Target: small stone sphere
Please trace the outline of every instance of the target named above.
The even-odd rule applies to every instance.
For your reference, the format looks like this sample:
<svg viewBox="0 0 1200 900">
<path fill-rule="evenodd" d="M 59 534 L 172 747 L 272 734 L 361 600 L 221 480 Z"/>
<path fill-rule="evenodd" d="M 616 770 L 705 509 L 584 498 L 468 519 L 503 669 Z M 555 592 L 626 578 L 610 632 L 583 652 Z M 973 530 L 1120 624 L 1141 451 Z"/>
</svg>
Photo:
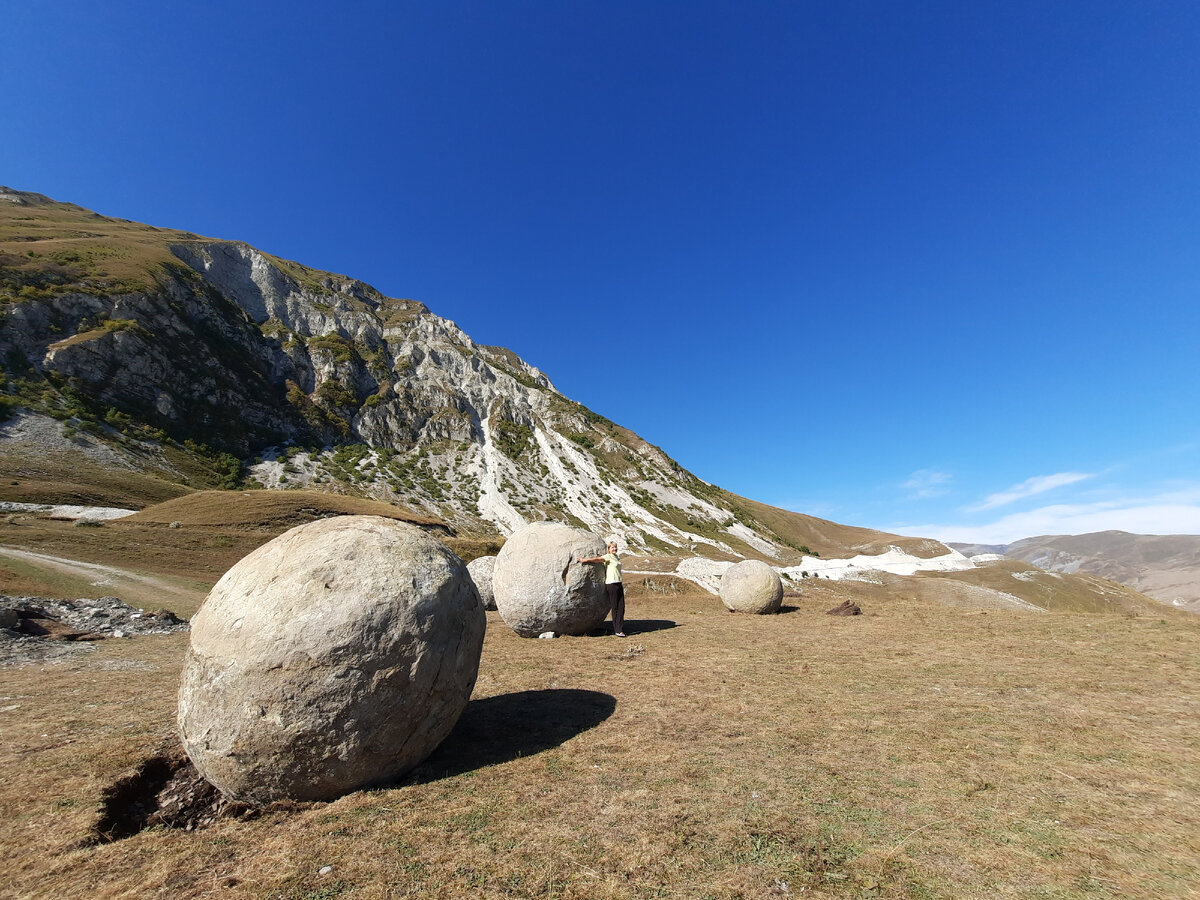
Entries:
<svg viewBox="0 0 1200 900">
<path fill-rule="evenodd" d="M 467 564 L 468 570 L 476 586 L 485 609 L 492 610 L 497 609 L 492 583 L 493 574 L 496 556 L 484 556 L 476 559 Z"/>
<path fill-rule="evenodd" d="M 389 782 L 421 762 L 449 734 L 467 703 L 477 678 L 486 620 L 477 591 L 461 559 L 413 525 L 381 517 L 347 516 L 316 521 L 290 530 L 249 554 L 220 579 L 191 621 L 191 637 L 178 694 L 178 723 L 183 747 L 201 774 L 230 798 L 257 805 L 283 799 L 327 801 L 362 787 Z"/>
<path fill-rule="evenodd" d="M 720 587 L 720 596 L 725 606 L 731 611 L 758 614 L 770 614 L 779 611 L 782 602 L 783 588 L 780 576 L 767 564 L 758 560 L 745 560 L 729 567 L 722 576 Z"/>
<path fill-rule="evenodd" d="M 604 622 L 609 609 L 604 587 L 605 566 L 597 563 L 579 564 L 576 559 L 602 556 L 605 552 L 605 542 L 590 533 L 561 523 L 539 522 L 524 526 L 509 537 L 497 557 L 493 574 L 493 588 L 497 608 L 503 620 L 520 636 L 535 638 L 546 632 L 569 635 L 584 634 Z"/>
</svg>

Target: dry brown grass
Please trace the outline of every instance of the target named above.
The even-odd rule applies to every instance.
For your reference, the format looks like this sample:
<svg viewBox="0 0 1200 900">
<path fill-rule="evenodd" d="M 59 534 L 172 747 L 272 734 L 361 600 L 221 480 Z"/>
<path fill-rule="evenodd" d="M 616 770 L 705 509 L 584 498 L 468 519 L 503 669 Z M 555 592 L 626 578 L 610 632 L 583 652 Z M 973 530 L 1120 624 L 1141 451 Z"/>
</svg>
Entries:
<svg viewBox="0 0 1200 900">
<path fill-rule="evenodd" d="M 138 509 L 188 493 L 192 489 L 149 474 L 96 463 L 80 453 L 24 450 L 7 446 L 0 458 L 0 500 L 26 503 L 103 506 Z"/>
<path fill-rule="evenodd" d="M 396 519 L 426 526 L 441 525 L 437 519 L 407 511 L 391 504 L 355 497 L 312 491 L 252 491 L 202 491 L 172 499 L 137 513 L 124 521 L 139 525 L 160 525 L 178 521 L 184 526 L 217 526 L 225 528 L 284 529 L 327 515 L 373 515 Z"/>
<path fill-rule="evenodd" d="M 26 205 L 0 203 L 0 263 L 18 272 L 54 272 L 66 277 L 66 286 L 90 289 L 113 286 L 126 290 L 153 286 L 156 272 L 165 264 L 179 264 L 168 248 L 171 242 L 197 239 L 196 235 L 98 215 L 73 204 L 36 202 Z"/>
<path fill-rule="evenodd" d="M 243 530 L 191 527 L 173 529 L 160 524 L 141 525 L 122 519 L 105 522 L 101 527 L 81 528 L 70 522 L 23 514 L 16 525 L 0 524 L 0 543 L 6 546 L 94 564 L 110 565 L 145 573 L 211 583 L 247 553 L 286 529 Z M 28 571 L 22 576 L 30 593 L 39 593 L 35 575 Z M 85 596 L 89 594 L 64 594 L 48 581 L 43 589 L 47 596 Z M 0 571 L 15 572 L 14 564 L 0 557 Z"/>
<path fill-rule="evenodd" d="M 859 554 L 876 555 L 886 552 L 891 546 L 896 546 L 919 558 L 929 558 L 945 554 L 948 549 L 939 542 L 924 538 L 905 537 L 861 527 L 846 525 L 792 511 L 770 506 L 747 498 L 736 497 L 735 502 L 746 509 L 757 519 L 781 537 L 798 546 L 803 545 L 827 558 L 848 558 Z"/>
<path fill-rule="evenodd" d="M 21 514 L 10 525 L 0 520 L 0 544 L 12 548 L 182 580 L 198 586 L 200 595 L 245 554 L 290 528 L 329 515 L 349 514 L 380 515 L 436 528 L 439 522 L 386 504 L 357 498 L 313 492 L 220 492 L 194 492 L 124 518 L 108 521 L 99 527 L 80 528 L 70 521 L 55 520 L 39 514 Z M 16 593 L 68 598 L 96 595 L 97 587 L 87 588 L 88 578 L 71 578 L 55 566 L 0 558 L 0 589 Z M 486 542 L 461 539 L 466 548 L 491 546 Z M 172 603 L 167 605 L 184 616 L 193 610 Z M 148 598 L 140 596 L 128 601 L 142 605 Z"/>
<path fill-rule="evenodd" d="M 1174 616 L 1178 613 L 1129 587 L 1090 575 L 1074 574 L 1064 575 L 1047 572 L 1017 560 L 1008 560 L 983 567 L 954 573 L 922 573 L 921 581 L 954 581 L 1014 594 L 1033 604 L 1049 610 L 1100 613 L 1164 614 Z"/>
<path fill-rule="evenodd" d="M 7 894 L 20 897 L 571 898 L 945 897 L 1150 898 L 1195 896 L 1200 889 L 1200 704 L 1194 692 L 1200 671 L 1200 622 L 1180 617 L 984 612 L 947 609 L 881 585 L 812 584 L 785 614 L 765 618 L 729 615 L 711 595 L 650 596 L 631 589 L 629 638 L 519 639 L 491 612 L 479 684 L 461 726 L 432 758 L 401 785 L 252 821 L 229 820 L 196 834 L 156 829 L 113 844 L 84 847 L 104 786 L 171 736 L 176 680 L 186 636 L 109 641 L 87 658 L 59 665 L 4 670 L 0 843 L 7 859 Z M 851 619 L 826 616 L 824 611 L 851 595 L 868 613 Z"/>
</svg>

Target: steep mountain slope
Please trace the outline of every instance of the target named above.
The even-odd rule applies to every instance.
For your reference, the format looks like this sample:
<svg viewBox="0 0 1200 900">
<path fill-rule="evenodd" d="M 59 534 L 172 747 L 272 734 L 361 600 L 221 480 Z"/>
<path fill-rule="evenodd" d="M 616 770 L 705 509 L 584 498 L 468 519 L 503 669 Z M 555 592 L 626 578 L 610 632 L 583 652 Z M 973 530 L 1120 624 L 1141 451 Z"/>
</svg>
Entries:
<svg viewBox="0 0 1200 900">
<path fill-rule="evenodd" d="M 1079 535 L 1038 536 L 1022 539 L 1011 544 L 984 548 L 974 545 L 950 544 L 964 553 L 999 553 L 1011 559 L 1023 560 L 1049 572 L 1088 574 L 1127 585 L 1162 602 L 1200 612 L 1200 535 L 1141 535 L 1118 531 L 1107 531 Z"/>
<path fill-rule="evenodd" d="M 641 437 L 560 394 L 546 375 L 504 348 L 480 344 L 417 301 L 387 297 L 362 282 L 271 256 L 247 245 L 110 218 L 38 195 L 0 187 L 0 500 L 154 509 L 113 523 L 99 544 L 119 543 L 135 563 L 146 532 L 178 520 L 218 530 L 331 507 L 299 494 L 291 504 L 226 490 L 232 488 L 307 489 L 387 502 L 402 516 L 440 531 L 465 553 L 494 552 L 499 538 L 529 520 L 556 519 L 614 536 L 635 553 L 628 569 L 646 576 L 673 574 L 713 589 L 724 565 L 747 555 L 767 559 L 791 587 L 833 581 L 926 593 L 952 605 L 1017 609 L 1139 610 L 1140 599 L 1115 595 L 1107 582 L 1028 569 L 980 570 L 936 541 L 885 534 L 786 511 L 733 495 L 694 476 Z M 928 580 L 909 578 L 918 570 L 937 570 Z M 70 529 L 73 547 L 87 530 Z"/>
<path fill-rule="evenodd" d="M 804 554 L 845 555 L 882 552 L 894 544 L 926 558 L 947 552 L 939 543 L 848 527 L 765 506 L 725 492 L 686 471 L 660 449 L 557 392 L 547 376 L 506 349 L 480 344 L 417 301 L 386 297 L 360 281 L 281 260 L 248 246 L 106 217 L 38 195 L 0 188 L 0 354 L 5 380 L 0 402 L 11 417 L 7 432 L 50 431 L 45 416 L 62 422 L 58 451 L 107 452 L 127 468 L 189 486 L 235 486 L 246 473 L 265 486 L 346 492 L 389 501 L 468 533 L 509 533 L 524 522 L 548 517 L 617 535 L 634 550 L 729 559 L 749 555 L 797 563 Z"/>
</svg>

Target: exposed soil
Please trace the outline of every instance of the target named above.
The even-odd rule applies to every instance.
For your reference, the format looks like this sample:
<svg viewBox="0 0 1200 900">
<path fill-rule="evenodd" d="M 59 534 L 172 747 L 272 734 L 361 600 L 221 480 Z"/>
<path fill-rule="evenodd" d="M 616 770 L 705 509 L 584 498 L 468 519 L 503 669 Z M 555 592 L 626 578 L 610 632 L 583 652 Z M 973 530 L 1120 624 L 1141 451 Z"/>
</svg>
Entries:
<svg viewBox="0 0 1200 900">
<path fill-rule="evenodd" d="M 229 800 L 201 776 L 180 748 L 148 757 L 137 767 L 114 780 L 102 793 L 100 814 L 87 843 L 107 843 L 129 837 L 151 827 L 162 826 L 190 831 L 210 825 L 221 818 L 246 818 L 255 816 L 260 811 L 245 804 Z"/>
</svg>

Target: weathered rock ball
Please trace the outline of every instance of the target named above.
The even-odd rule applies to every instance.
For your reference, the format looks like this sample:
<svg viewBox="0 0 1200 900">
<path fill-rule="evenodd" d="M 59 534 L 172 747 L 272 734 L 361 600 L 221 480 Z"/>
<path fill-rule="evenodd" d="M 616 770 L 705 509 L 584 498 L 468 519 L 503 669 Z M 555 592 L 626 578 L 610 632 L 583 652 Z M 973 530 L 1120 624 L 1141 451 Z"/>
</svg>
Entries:
<svg viewBox="0 0 1200 900">
<path fill-rule="evenodd" d="M 560 523 L 537 522 L 519 529 L 508 538 L 496 559 L 492 582 L 497 608 L 503 620 L 519 635 L 534 638 L 546 632 L 571 635 L 583 634 L 599 626 L 607 616 L 608 606 L 604 588 L 604 566 L 599 564 L 579 564 L 576 559 L 603 555 L 606 547 L 601 539 L 587 532 Z"/>
<path fill-rule="evenodd" d="M 720 587 L 720 596 L 725 606 L 732 611 L 759 614 L 770 614 L 778 611 L 782 602 L 783 588 L 780 576 L 767 564 L 758 560 L 745 560 L 729 567 L 722 576 Z"/>
<path fill-rule="evenodd" d="M 422 761 L 449 733 L 469 700 L 478 672 L 486 619 L 475 585 L 458 557 L 416 527 L 381 517 L 351 516 L 316 521 L 291 530 L 246 556 L 220 579 L 194 617 L 178 700 L 178 723 L 184 748 L 202 775 L 229 797 L 257 805 L 281 799 L 330 800 L 355 789 L 392 780 Z"/>
<path fill-rule="evenodd" d="M 496 610 L 496 605 L 492 582 L 496 556 L 483 556 L 472 561 L 466 566 L 476 586 L 485 609 Z"/>
</svg>

